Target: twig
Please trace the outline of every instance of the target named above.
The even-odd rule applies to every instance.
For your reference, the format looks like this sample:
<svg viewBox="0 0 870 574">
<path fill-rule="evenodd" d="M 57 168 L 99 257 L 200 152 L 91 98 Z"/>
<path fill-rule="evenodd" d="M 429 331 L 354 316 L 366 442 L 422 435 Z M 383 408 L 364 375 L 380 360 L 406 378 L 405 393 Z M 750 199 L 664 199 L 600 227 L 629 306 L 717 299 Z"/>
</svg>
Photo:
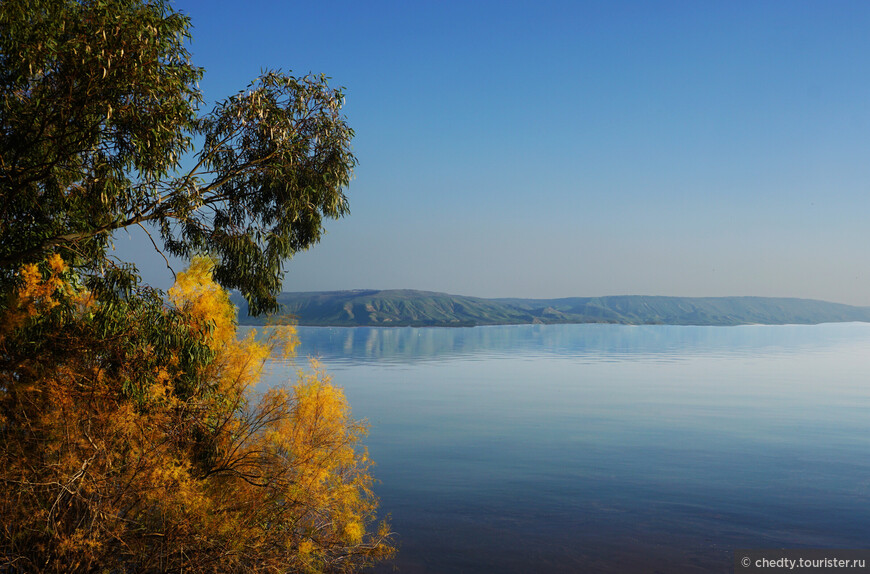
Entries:
<svg viewBox="0 0 870 574">
<path fill-rule="evenodd" d="M 152 236 L 148 230 L 143 226 L 141 222 L 135 223 L 147 234 L 152 244 L 155 249 L 163 258 L 165 262 L 167 269 L 172 273 L 174 281 L 177 280 L 176 275 L 164 253 L 158 247 Z"/>
</svg>

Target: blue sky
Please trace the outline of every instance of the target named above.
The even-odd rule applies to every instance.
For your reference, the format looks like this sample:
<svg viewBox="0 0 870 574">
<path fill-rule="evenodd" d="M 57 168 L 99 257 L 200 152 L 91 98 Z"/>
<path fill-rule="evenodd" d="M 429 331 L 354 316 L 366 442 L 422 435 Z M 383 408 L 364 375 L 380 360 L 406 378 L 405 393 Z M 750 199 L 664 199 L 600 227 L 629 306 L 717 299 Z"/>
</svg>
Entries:
<svg viewBox="0 0 870 574">
<path fill-rule="evenodd" d="M 360 162 L 348 191 L 352 215 L 329 224 L 323 242 L 287 263 L 286 291 L 368 288 L 412 288 L 479 296 L 557 297 L 626 294 L 701 296 L 748 295 L 808 297 L 870 306 L 870 2 L 777 1 L 631 2 L 292 2 L 179 0 L 173 6 L 193 18 L 193 61 L 207 70 L 201 87 L 210 102 L 240 91 L 264 69 L 326 74 L 346 90 L 348 123 L 355 129 L 354 152 Z M 116 238 L 120 254 L 137 260 L 147 281 L 166 288 L 171 278 L 137 235 Z"/>
</svg>

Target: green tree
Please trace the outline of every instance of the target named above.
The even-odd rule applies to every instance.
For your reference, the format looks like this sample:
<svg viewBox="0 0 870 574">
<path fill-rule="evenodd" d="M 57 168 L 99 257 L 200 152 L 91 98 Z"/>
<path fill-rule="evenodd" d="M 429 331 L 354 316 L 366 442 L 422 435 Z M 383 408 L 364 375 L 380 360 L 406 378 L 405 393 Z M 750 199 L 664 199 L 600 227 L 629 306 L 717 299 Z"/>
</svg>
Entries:
<svg viewBox="0 0 870 574">
<path fill-rule="evenodd" d="M 189 18 L 173 11 L 166 0 L 3 0 L 0 4 L 0 233 L 0 288 L 8 289 L 20 267 L 57 251 L 70 266 L 113 287 L 133 283 L 131 271 L 122 267 L 107 275 L 107 248 L 114 230 L 148 223 L 159 231 L 159 239 L 166 252 L 183 257 L 205 252 L 215 259 L 214 277 L 224 286 L 241 290 L 255 313 L 276 308 L 274 297 L 282 282 L 284 261 L 321 239 L 323 218 L 337 218 L 349 212 L 344 191 L 356 161 L 349 148 L 353 134 L 340 112 L 344 95 L 328 86 L 324 77 L 297 78 L 274 72 L 266 73 L 247 89 L 218 103 L 209 113 L 198 114 L 203 100 L 197 84 L 204 71 L 192 65 L 185 44 L 189 34 Z"/>
<path fill-rule="evenodd" d="M 185 47 L 190 23 L 164 0 L 0 0 L 0 517 L 0 572 L 349 572 L 391 554 L 388 526 L 371 527 L 376 520 L 368 457 L 359 444 L 365 426 L 351 419 L 345 398 L 317 368 L 293 385 L 251 394 L 271 347 L 251 338 L 239 340 L 226 288 L 240 289 L 254 313 L 274 309 L 285 259 L 319 241 L 323 220 L 347 214 L 345 189 L 356 161 L 350 151 L 351 132 L 340 112 L 343 96 L 321 77 L 295 78 L 271 71 L 203 115 L 197 83 L 203 72 L 191 64 Z M 150 228 L 165 251 L 193 261 L 167 295 L 140 283 L 135 268 L 107 255 L 113 231 L 134 225 Z M 292 347 L 296 337 L 290 328 L 282 340 Z"/>
</svg>

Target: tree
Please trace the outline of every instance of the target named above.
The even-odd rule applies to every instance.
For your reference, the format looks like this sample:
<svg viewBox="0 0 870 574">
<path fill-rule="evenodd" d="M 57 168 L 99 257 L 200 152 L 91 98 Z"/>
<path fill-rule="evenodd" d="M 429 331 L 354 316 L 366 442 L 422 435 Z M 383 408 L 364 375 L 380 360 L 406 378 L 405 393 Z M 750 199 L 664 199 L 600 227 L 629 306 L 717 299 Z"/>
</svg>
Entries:
<svg viewBox="0 0 870 574">
<path fill-rule="evenodd" d="M 285 260 L 321 239 L 323 219 L 341 217 L 349 211 L 344 190 L 356 161 L 349 148 L 353 133 L 341 115 L 342 91 L 329 88 L 324 77 L 295 78 L 271 71 L 200 117 L 197 109 L 203 100 L 196 84 L 204 72 L 191 64 L 185 45 L 190 24 L 188 18 L 172 11 L 166 0 L 3 0 L 0 4 L 0 208 L 0 288 L 9 289 L 20 267 L 58 252 L 70 266 L 86 273 L 91 281 L 106 279 L 107 249 L 114 230 L 147 223 L 157 228 L 165 251 L 181 257 L 207 252 L 217 260 L 213 275 L 224 287 L 240 289 L 255 312 L 275 309 L 275 294 L 280 288 Z M 121 267 L 112 279 L 128 286 L 132 281 L 131 270 Z M 203 142 L 194 155 L 194 140 Z"/>
<path fill-rule="evenodd" d="M 22 269 L 23 283 L 2 319 L 11 326 L 0 338 L 0 513 L 4 518 L 0 535 L 0 567 L 15 572 L 348 572 L 391 554 L 388 526 L 366 533 L 377 506 L 365 451 L 357 448 L 365 426 L 352 420 L 344 396 L 319 369 L 302 375 L 294 388 L 271 388 L 255 399 L 250 392 L 271 349 L 251 336 L 237 339 L 234 310 L 224 289 L 212 282 L 210 261 L 197 258 L 169 292 L 170 305 L 145 297 L 130 298 L 120 304 L 101 302 L 71 282 L 73 275 L 59 256 L 53 255 L 43 271 L 32 265 Z M 294 329 L 285 327 L 279 342 L 295 344 Z"/>
<path fill-rule="evenodd" d="M 323 219 L 347 214 L 346 186 L 355 162 L 349 147 L 352 134 L 340 112 L 343 96 L 321 77 L 295 78 L 271 71 L 203 116 L 197 82 L 203 72 L 191 64 L 185 46 L 190 22 L 162 0 L 0 0 L 0 517 L 0 572 L 348 572 L 392 553 L 386 524 L 373 529 L 377 500 L 372 493 L 368 458 L 359 443 L 366 427 L 352 419 L 343 395 L 319 368 L 301 375 L 296 385 L 253 393 L 261 369 L 273 346 L 251 338 L 237 340 L 235 315 L 225 288 L 241 289 L 254 312 L 273 309 L 286 258 L 320 239 Z M 139 282 L 134 266 L 113 260 L 107 253 L 113 231 L 133 225 L 151 225 L 166 252 L 193 260 L 166 295 Z M 294 346 L 295 332 L 287 326 L 273 345 Z"/>
</svg>

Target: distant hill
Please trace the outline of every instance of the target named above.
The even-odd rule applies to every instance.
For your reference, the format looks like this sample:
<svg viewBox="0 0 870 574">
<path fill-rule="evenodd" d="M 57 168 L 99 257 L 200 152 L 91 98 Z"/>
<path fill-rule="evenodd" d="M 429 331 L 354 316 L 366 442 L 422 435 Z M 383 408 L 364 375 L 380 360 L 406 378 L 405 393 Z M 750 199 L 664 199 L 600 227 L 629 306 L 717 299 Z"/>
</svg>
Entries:
<svg viewBox="0 0 870 574">
<path fill-rule="evenodd" d="M 813 324 L 831 322 L 870 322 L 870 308 L 852 306 L 815 300 L 789 298 L 735 297 L 696 298 L 647 296 L 621 296 L 545 299 L 488 299 L 412 290 L 353 290 L 349 291 L 281 293 L 278 298 L 281 314 L 294 316 L 300 325 L 317 326 L 465 326 L 539 323 L 543 324 L 578 323 L 701 325 L 778 324 Z M 264 324 L 264 318 L 248 316 L 246 302 L 235 292 L 232 297 L 239 310 L 240 324 Z"/>
</svg>

